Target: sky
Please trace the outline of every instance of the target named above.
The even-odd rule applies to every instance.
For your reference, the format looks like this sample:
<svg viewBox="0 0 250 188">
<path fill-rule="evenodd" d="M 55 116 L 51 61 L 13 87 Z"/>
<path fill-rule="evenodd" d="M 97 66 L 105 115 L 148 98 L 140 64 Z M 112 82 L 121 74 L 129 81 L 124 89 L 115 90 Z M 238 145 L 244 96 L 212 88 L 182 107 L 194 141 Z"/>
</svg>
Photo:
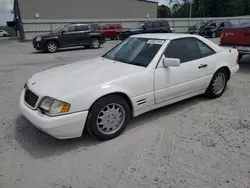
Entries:
<svg viewBox="0 0 250 188">
<path fill-rule="evenodd" d="M 6 21 L 12 21 L 13 19 L 13 14 L 9 12 L 11 12 L 13 8 L 13 0 L 0 0 L 0 26 L 2 25 L 6 25 Z M 160 3 L 159 5 L 163 4 L 165 5 L 169 5 L 169 1 L 171 0 L 149 0 L 152 1 L 158 2 Z"/>
<path fill-rule="evenodd" d="M 11 12 L 13 8 L 13 0 L 0 0 L 0 26 L 2 25 L 6 25 L 6 21 L 12 21 L 13 19 L 13 14 L 9 12 Z"/>
</svg>

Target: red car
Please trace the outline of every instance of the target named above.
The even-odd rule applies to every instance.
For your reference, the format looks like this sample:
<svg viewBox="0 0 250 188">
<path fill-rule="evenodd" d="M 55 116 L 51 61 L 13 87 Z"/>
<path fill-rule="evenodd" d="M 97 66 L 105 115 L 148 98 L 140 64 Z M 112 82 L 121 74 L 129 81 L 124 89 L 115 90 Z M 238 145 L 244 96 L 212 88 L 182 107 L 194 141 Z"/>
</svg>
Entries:
<svg viewBox="0 0 250 188">
<path fill-rule="evenodd" d="M 224 30 L 221 36 L 220 43 L 221 46 L 231 46 L 237 48 L 239 53 L 239 59 L 240 59 L 245 55 L 250 55 L 250 24 L 248 27 L 242 28 L 224 29 Z"/>
<path fill-rule="evenodd" d="M 119 39 L 119 34 L 122 30 L 123 28 L 121 24 L 107 24 L 102 26 L 101 27 L 101 33 L 104 33 L 102 34 L 106 37 L 104 38 L 109 38 L 113 40 L 115 39 Z"/>
</svg>

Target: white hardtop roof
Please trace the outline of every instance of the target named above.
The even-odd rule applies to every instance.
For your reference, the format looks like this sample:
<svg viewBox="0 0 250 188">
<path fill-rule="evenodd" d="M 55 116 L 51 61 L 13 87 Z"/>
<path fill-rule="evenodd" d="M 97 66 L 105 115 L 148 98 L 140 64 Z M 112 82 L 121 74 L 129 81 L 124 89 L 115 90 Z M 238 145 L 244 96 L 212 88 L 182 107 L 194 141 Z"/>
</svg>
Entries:
<svg viewBox="0 0 250 188">
<path fill-rule="evenodd" d="M 191 37 L 193 37 L 197 35 L 185 34 L 178 34 L 174 33 L 176 34 L 170 33 L 151 33 L 149 34 L 141 34 L 130 36 L 132 37 L 147 38 L 161 39 L 166 40 L 172 40 L 180 38 Z M 198 36 L 197 38 L 199 38 Z"/>
<path fill-rule="evenodd" d="M 167 33 L 150 33 L 148 34 L 143 34 L 133 35 L 130 37 L 145 38 L 159 39 L 164 40 L 171 40 L 184 38 L 191 37 L 196 38 L 200 40 L 211 47 L 211 48 L 217 52 L 223 51 L 223 49 L 219 46 L 213 42 L 201 36 L 197 35 L 185 34 Z"/>
</svg>

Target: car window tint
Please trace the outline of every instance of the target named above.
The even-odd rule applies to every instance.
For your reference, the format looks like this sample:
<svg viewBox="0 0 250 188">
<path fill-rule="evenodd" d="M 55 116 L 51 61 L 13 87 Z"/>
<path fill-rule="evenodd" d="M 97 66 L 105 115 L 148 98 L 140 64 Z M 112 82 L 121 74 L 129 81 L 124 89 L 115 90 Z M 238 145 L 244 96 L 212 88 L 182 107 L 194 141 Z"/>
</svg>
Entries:
<svg viewBox="0 0 250 188">
<path fill-rule="evenodd" d="M 169 27 L 169 26 L 168 22 L 161 22 L 161 27 Z"/>
<path fill-rule="evenodd" d="M 108 26 L 104 25 L 106 26 L 103 26 L 103 30 L 108 30 Z"/>
<path fill-rule="evenodd" d="M 147 22 L 146 25 L 147 28 L 152 28 L 153 26 L 154 25 L 150 22 Z"/>
<path fill-rule="evenodd" d="M 99 24 L 91 24 L 91 27 L 95 30 L 100 30 L 101 28 Z"/>
<path fill-rule="evenodd" d="M 121 29 L 121 25 L 117 24 L 116 27 L 116 29 Z"/>
<path fill-rule="evenodd" d="M 223 23 L 221 23 L 219 27 L 225 27 L 225 24 Z"/>
<path fill-rule="evenodd" d="M 167 48 L 164 55 L 169 58 L 175 58 L 180 59 L 181 63 L 183 63 L 195 60 L 200 58 L 200 51 L 196 42 L 193 38 L 187 38 L 185 39 L 179 39 L 171 41 Z"/>
<path fill-rule="evenodd" d="M 89 29 L 90 28 L 86 25 L 79 25 L 81 26 L 77 26 L 76 29 L 78 31 L 88 31 Z"/>
<path fill-rule="evenodd" d="M 160 27 L 160 23 L 156 22 L 153 23 L 153 28 L 159 28 Z"/>
<path fill-rule="evenodd" d="M 76 27 L 74 26 L 67 26 L 69 27 L 65 27 L 63 30 L 65 33 L 74 32 L 76 31 Z"/>
<path fill-rule="evenodd" d="M 110 29 L 113 30 L 115 29 L 115 26 L 114 25 L 110 25 Z"/>
<path fill-rule="evenodd" d="M 200 51 L 201 57 L 205 57 L 215 54 L 215 51 L 208 46 L 204 43 L 201 41 L 196 39 L 196 41 L 198 45 Z"/>
</svg>

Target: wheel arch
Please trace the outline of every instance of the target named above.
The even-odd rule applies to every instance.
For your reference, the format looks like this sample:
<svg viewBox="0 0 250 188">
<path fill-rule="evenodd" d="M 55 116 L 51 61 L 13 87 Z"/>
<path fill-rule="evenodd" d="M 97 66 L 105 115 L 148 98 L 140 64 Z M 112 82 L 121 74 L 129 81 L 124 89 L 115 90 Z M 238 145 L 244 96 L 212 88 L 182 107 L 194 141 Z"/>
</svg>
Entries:
<svg viewBox="0 0 250 188">
<path fill-rule="evenodd" d="M 219 68 L 216 72 L 223 69 L 228 73 L 228 81 L 231 77 L 231 72 L 229 68 L 230 67 L 224 66 L 223 66 Z"/>
<path fill-rule="evenodd" d="M 113 93 L 109 93 L 101 96 L 94 101 L 91 105 L 89 109 L 89 111 L 90 111 L 95 103 L 99 100 L 105 97 L 115 95 L 122 96 L 120 97 L 124 98 L 129 106 L 131 114 L 131 117 L 135 116 L 134 115 L 134 110 L 133 105 L 131 100 L 128 96 L 128 95 L 123 92 L 111 92 Z"/>
<path fill-rule="evenodd" d="M 45 43 L 45 47 L 48 43 L 49 42 L 55 42 L 58 46 L 59 48 L 59 43 L 58 39 L 53 38 L 51 39 L 46 39 Z"/>
</svg>

